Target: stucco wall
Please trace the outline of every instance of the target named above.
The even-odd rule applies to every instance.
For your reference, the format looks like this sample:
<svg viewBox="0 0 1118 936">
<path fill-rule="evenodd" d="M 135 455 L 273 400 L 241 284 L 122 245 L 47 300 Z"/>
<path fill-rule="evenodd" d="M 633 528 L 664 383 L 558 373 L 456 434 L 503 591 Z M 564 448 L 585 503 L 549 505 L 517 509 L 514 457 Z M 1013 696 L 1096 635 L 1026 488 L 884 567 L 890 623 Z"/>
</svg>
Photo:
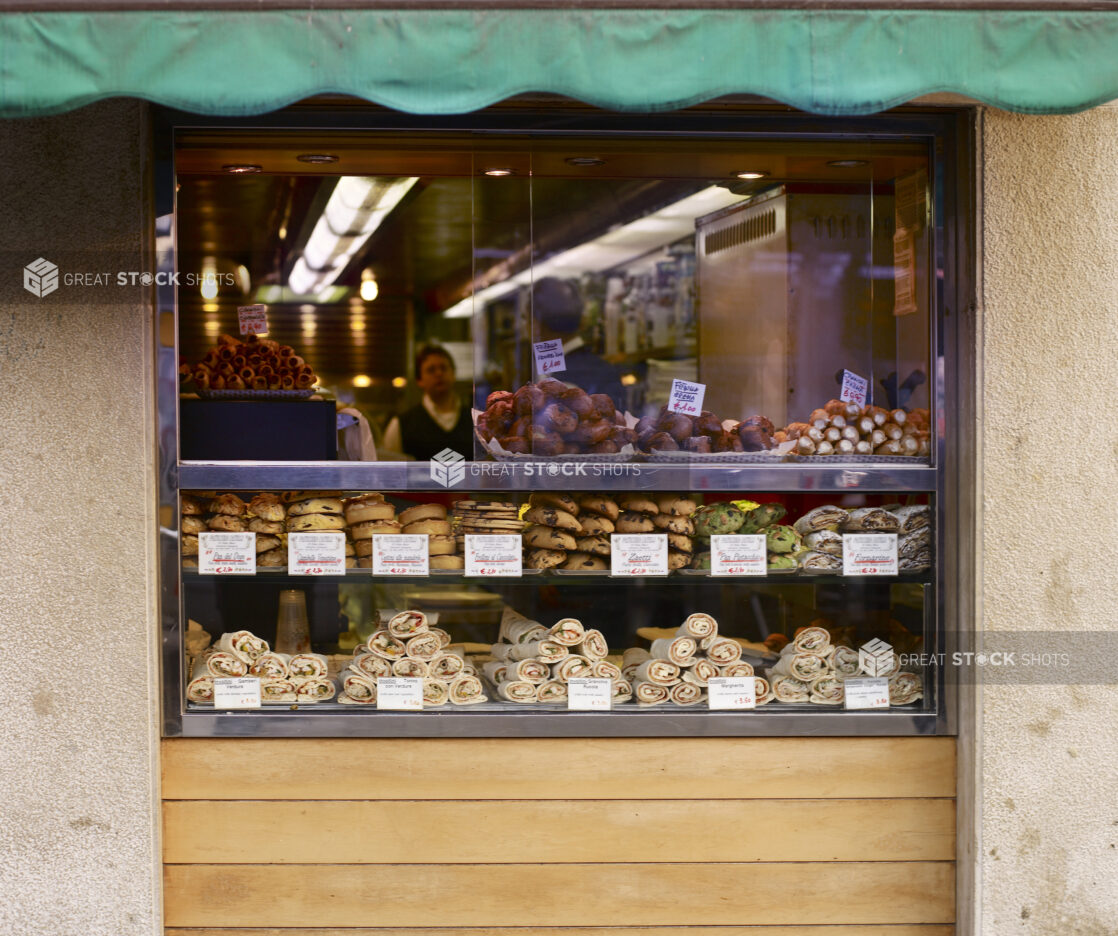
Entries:
<svg viewBox="0 0 1118 936">
<path fill-rule="evenodd" d="M 145 111 L 138 103 L 118 101 L 53 119 L 0 122 L 0 481 L 0 932 L 33 936 L 129 936 L 159 932 L 156 714 L 153 609 L 153 542 L 151 326 L 140 289 L 113 296 L 66 285 L 41 300 L 22 290 L 21 266 L 41 256 L 76 269 L 141 271 Z"/>
<path fill-rule="evenodd" d="M 984 543 L 981 593 L 984 630 L 1118 630 L 1113 608 L 1118 589 L 1118 567 L 1106 544 L 1118 528 L 1118 442 L 1114 407 L 1118 392 L 1118 105 L 1068 117 L 1028 117 L 995 112 L 984 113 L 984 236 L 982 440 L 984 512 L 980 525 Z M 981 688 L 981 920 L 984 934 L 1055 934 L 1105 936 L 1118 926 L 1118 684 L 1099 686 L 986 686 Z M 1070 649 L 1057 638 L 1052 649 Z"/>
</svg>

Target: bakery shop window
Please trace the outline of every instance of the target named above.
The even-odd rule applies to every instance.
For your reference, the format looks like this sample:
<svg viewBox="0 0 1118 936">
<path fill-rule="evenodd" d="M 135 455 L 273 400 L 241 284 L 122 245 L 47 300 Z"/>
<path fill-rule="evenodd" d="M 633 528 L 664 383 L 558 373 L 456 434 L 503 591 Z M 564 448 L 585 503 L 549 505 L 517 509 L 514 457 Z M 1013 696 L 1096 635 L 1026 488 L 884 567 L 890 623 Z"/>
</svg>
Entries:
<svg viewBox="0 0 1118 936">
<path fill-rule="evenodd" d="M 946 731 L 944 677 L 927 664 L 947 647 L 951 424 L 948 418 L 951 326 L 942 312 L 944 226 L 933 121 L 924 132 L 798 136 L 502 132 L 189 129 L 176 134 L 173 267 L 213 274 L 174 295 L 176 358 L 163 391 L 167 725 L 173 734 L 569 733 L 568 712 L 603 734 L 774 733 L 764 720 L 775 715 L 782 732 L 929 733 Z M 306 163 L 300 153 L 338 153 L 336 162 Z M 261 173 L 227 173 L 231 164 L 261 165 Z"/>
</svg>

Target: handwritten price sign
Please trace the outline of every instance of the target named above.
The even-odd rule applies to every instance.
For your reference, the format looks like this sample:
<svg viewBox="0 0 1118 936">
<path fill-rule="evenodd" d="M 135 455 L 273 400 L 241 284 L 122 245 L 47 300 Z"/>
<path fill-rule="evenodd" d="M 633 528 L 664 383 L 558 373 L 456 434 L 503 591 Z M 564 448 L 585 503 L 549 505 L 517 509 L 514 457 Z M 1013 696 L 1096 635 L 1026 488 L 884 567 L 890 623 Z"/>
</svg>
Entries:
<svg viewBox="0 0 1118 936">
<path fill-rule="evenodd" d="M 518 535 L 495 535 L 465 534 L 465 575 L 470 576 L 493 577 L 520 577 L 523 573 L 522 561 L 523 547 L 522 538 Z"/>
<path fill-rule="evenodd" d="M 611 534 L 611 575 L 620 577 L 645 576 L 668 576 L 668 546 L 666 534 Z"/>
<path fill-rule="evenodd" d="M 766 539 L 764 535 L 715 535 L 711 537 L 711 576 L 731 576 L 750 575 L 763 576 L 767 574 Z"/>
<path fill-rule="evenodd" d="M 429 572 L 429 536 L 421 534 L 373 534 L 373 575 L 408 576 L 427 576 Z"/>
<path fill-rule="evenodd" d="M 868 387 L 868 380 L 844 369 L 840 400 L 846 402 L 852 402 L 860 406 L 865 406 L 867 401 Z"/>
<path fill-rule="evenodd" d="M 198 568 L 199 574 L 224 575 L 254 575 L 256 571 L 255 533 L 201 532 L 199 536 L 199 557 Z"/>
<path fill-rule="evenodd" d="M 566 370 L 564 349 L 562 339 L 557 339 L 533 343 L 533 347 L 537 373 L 541 376 Z"/>
<path fill-rule="evenodd" d="M 843 534 L 843 576 L 897 575 L 899 571 L 897 545 L 897 534 Z"/>
<path fill-rule="evenodd" d="M 288 537 L 288 572 L 292 575 L 345 575 L 346 570 L 345 557 L 345 534 L 337 531 L 316 533 L 291 533 Z"/>
<path fill-rule="evenodd" d="M 267 306 L 263 304 L 246 306 L 238 307 L 239 330 L 241 334 L 264 334 L 268 333 Z"/>
<path fill-rule="evenodd" d="M 702 406 L 705 394 L 705 385 L 674 378 L 667 406 L 669 410 L 687 415 L 696 416 L 702 412 Z"/>
</svg>

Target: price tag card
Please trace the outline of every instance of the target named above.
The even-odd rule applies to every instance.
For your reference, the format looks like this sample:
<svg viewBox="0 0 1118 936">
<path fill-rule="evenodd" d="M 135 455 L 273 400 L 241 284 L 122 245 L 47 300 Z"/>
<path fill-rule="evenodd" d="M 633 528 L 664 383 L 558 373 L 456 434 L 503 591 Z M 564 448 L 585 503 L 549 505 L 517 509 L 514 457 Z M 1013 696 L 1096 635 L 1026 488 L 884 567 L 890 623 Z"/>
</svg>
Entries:
<svg viewBox="0 0 1118 936">
<path fill-rule="evenodd" d="M 573 678 L 568 681 L 568 710 L 579 711 L 606 711 L 611 710 L 612 680 L 604 678 Z"/>
<path fill-rule="evenodd" d="M 520 535 L 499 535 L 465 534 L 465 575 L 470 576 L 495 577 L 522 577 L 523 540 Z"/>
<path fill-rule="evenodd" d="M 889 695 L 888 678 L 850 678 L 844 679 L 845 708 L 849 710 L 862 709 L 889 709 Z"/>
<path fill-rule="evenodd" d="M 750 575 L 763 576 L 767 574 L 767 560 L 766 537 L 762 535 L 711 535 L 711 575 L 716 576 L 746 576 Z"/>
<path fill-rule="evenodd" d="M 865 406 L 867 401 L 868 381 L 852 372 L 844 369 L 840 397 L 840 401 L 856 403 L 860 406 Z"/>
<path fill-rule="evenodd" d="M 671 411 L 693 416 L 698 416 L 702 411 L 702 406 L 705 394 L 705 385 L 673 378 L 672 386 L 667 407 Z"/>
<path fill-rule="evenodd" d="M 898 575 L 898 555 L 897 534 L 843 534 L 843 576 L 877 575 L 881 576 Z"/>
<path fill-rule="evenodd" d="M 198 574 L 225 575 L 254 575 L 256 571 L 255 533 L 203 532 L 199 535 Z"/>
<path fill-rule="evenodd" d="M 668 543 L 666 534 L 611 534 L 611 576 L 668 576 Z"/>
<path fill-rule="evenodd" d="M 263 304 L 256 304 L 247 306 L 238 307 L 238 315 L 240 334 L 264 334 L 268 333 L 267 306 Z"/>
<path fill-rule="evenodd" d="M 421 711 L 423 706 L 423 680 L 419 678 L 393 677 L 378 677 L 376 681 L 377 685 L 377 700 L 376 705 L 378 710 L 405 711 Z"/>
<path fill-rule="evenodd" d="M 754 709 L 756 705 L 756 683 L 754 677 L 712 677 L 708 683 L 708 704 L 710 710 L 727 710 Z"/>
<path fill-rule="evenodd" d="M 214 707 L 226 709 L 257 709 L 261 707 L 260 678 L 244 677 L 242 678 L 217 678 L 213 679 Z"/>
<path fill-rule="evenodd" d="M 339 531 L 330 532 L 312 532 L 292 533 L 288 535 L 288 574 L 293 575 L 346 575 L 345 534 Z"/>
<path fill-rule="evenodd" d="M 533 348 L 537 373 L 541 376 L 566 370 L 563 343 L 561 339 L 533 343 Z"/>
<path fill-rule="evenodd" d="M 373 558 L 372 575 L 409 576 L 427 576 L 429 572 L 429 536 L 422 534 L 414 535 L 396 534 L 388 535 L 374 534 L 372 538 L 373 542 Z"/>
</svg>

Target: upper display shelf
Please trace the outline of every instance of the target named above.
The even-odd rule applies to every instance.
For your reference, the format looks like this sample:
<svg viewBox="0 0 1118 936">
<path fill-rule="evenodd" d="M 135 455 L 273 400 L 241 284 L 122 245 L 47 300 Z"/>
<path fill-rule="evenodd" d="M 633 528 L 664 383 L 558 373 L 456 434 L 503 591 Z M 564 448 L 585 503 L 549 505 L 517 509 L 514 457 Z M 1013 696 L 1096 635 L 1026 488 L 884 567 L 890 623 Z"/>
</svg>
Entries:
<svg viewBox="0 0 1118 936">
<path fill-rule="evenodd" d="M 925 492 L 936 490 L 937 470 L 920 464 L 798 463 L 754 464 L 693 464 L 623 463 L 574 458 L 542 459 L 511 462 L 325 462 L 186 461 L 179 464 L 179 487 L 186 489 L 227 490 L 379 490 L 424 491 L 567 490 L 574 489 L 688 491 L 842 491 Z"/>
</svg>

